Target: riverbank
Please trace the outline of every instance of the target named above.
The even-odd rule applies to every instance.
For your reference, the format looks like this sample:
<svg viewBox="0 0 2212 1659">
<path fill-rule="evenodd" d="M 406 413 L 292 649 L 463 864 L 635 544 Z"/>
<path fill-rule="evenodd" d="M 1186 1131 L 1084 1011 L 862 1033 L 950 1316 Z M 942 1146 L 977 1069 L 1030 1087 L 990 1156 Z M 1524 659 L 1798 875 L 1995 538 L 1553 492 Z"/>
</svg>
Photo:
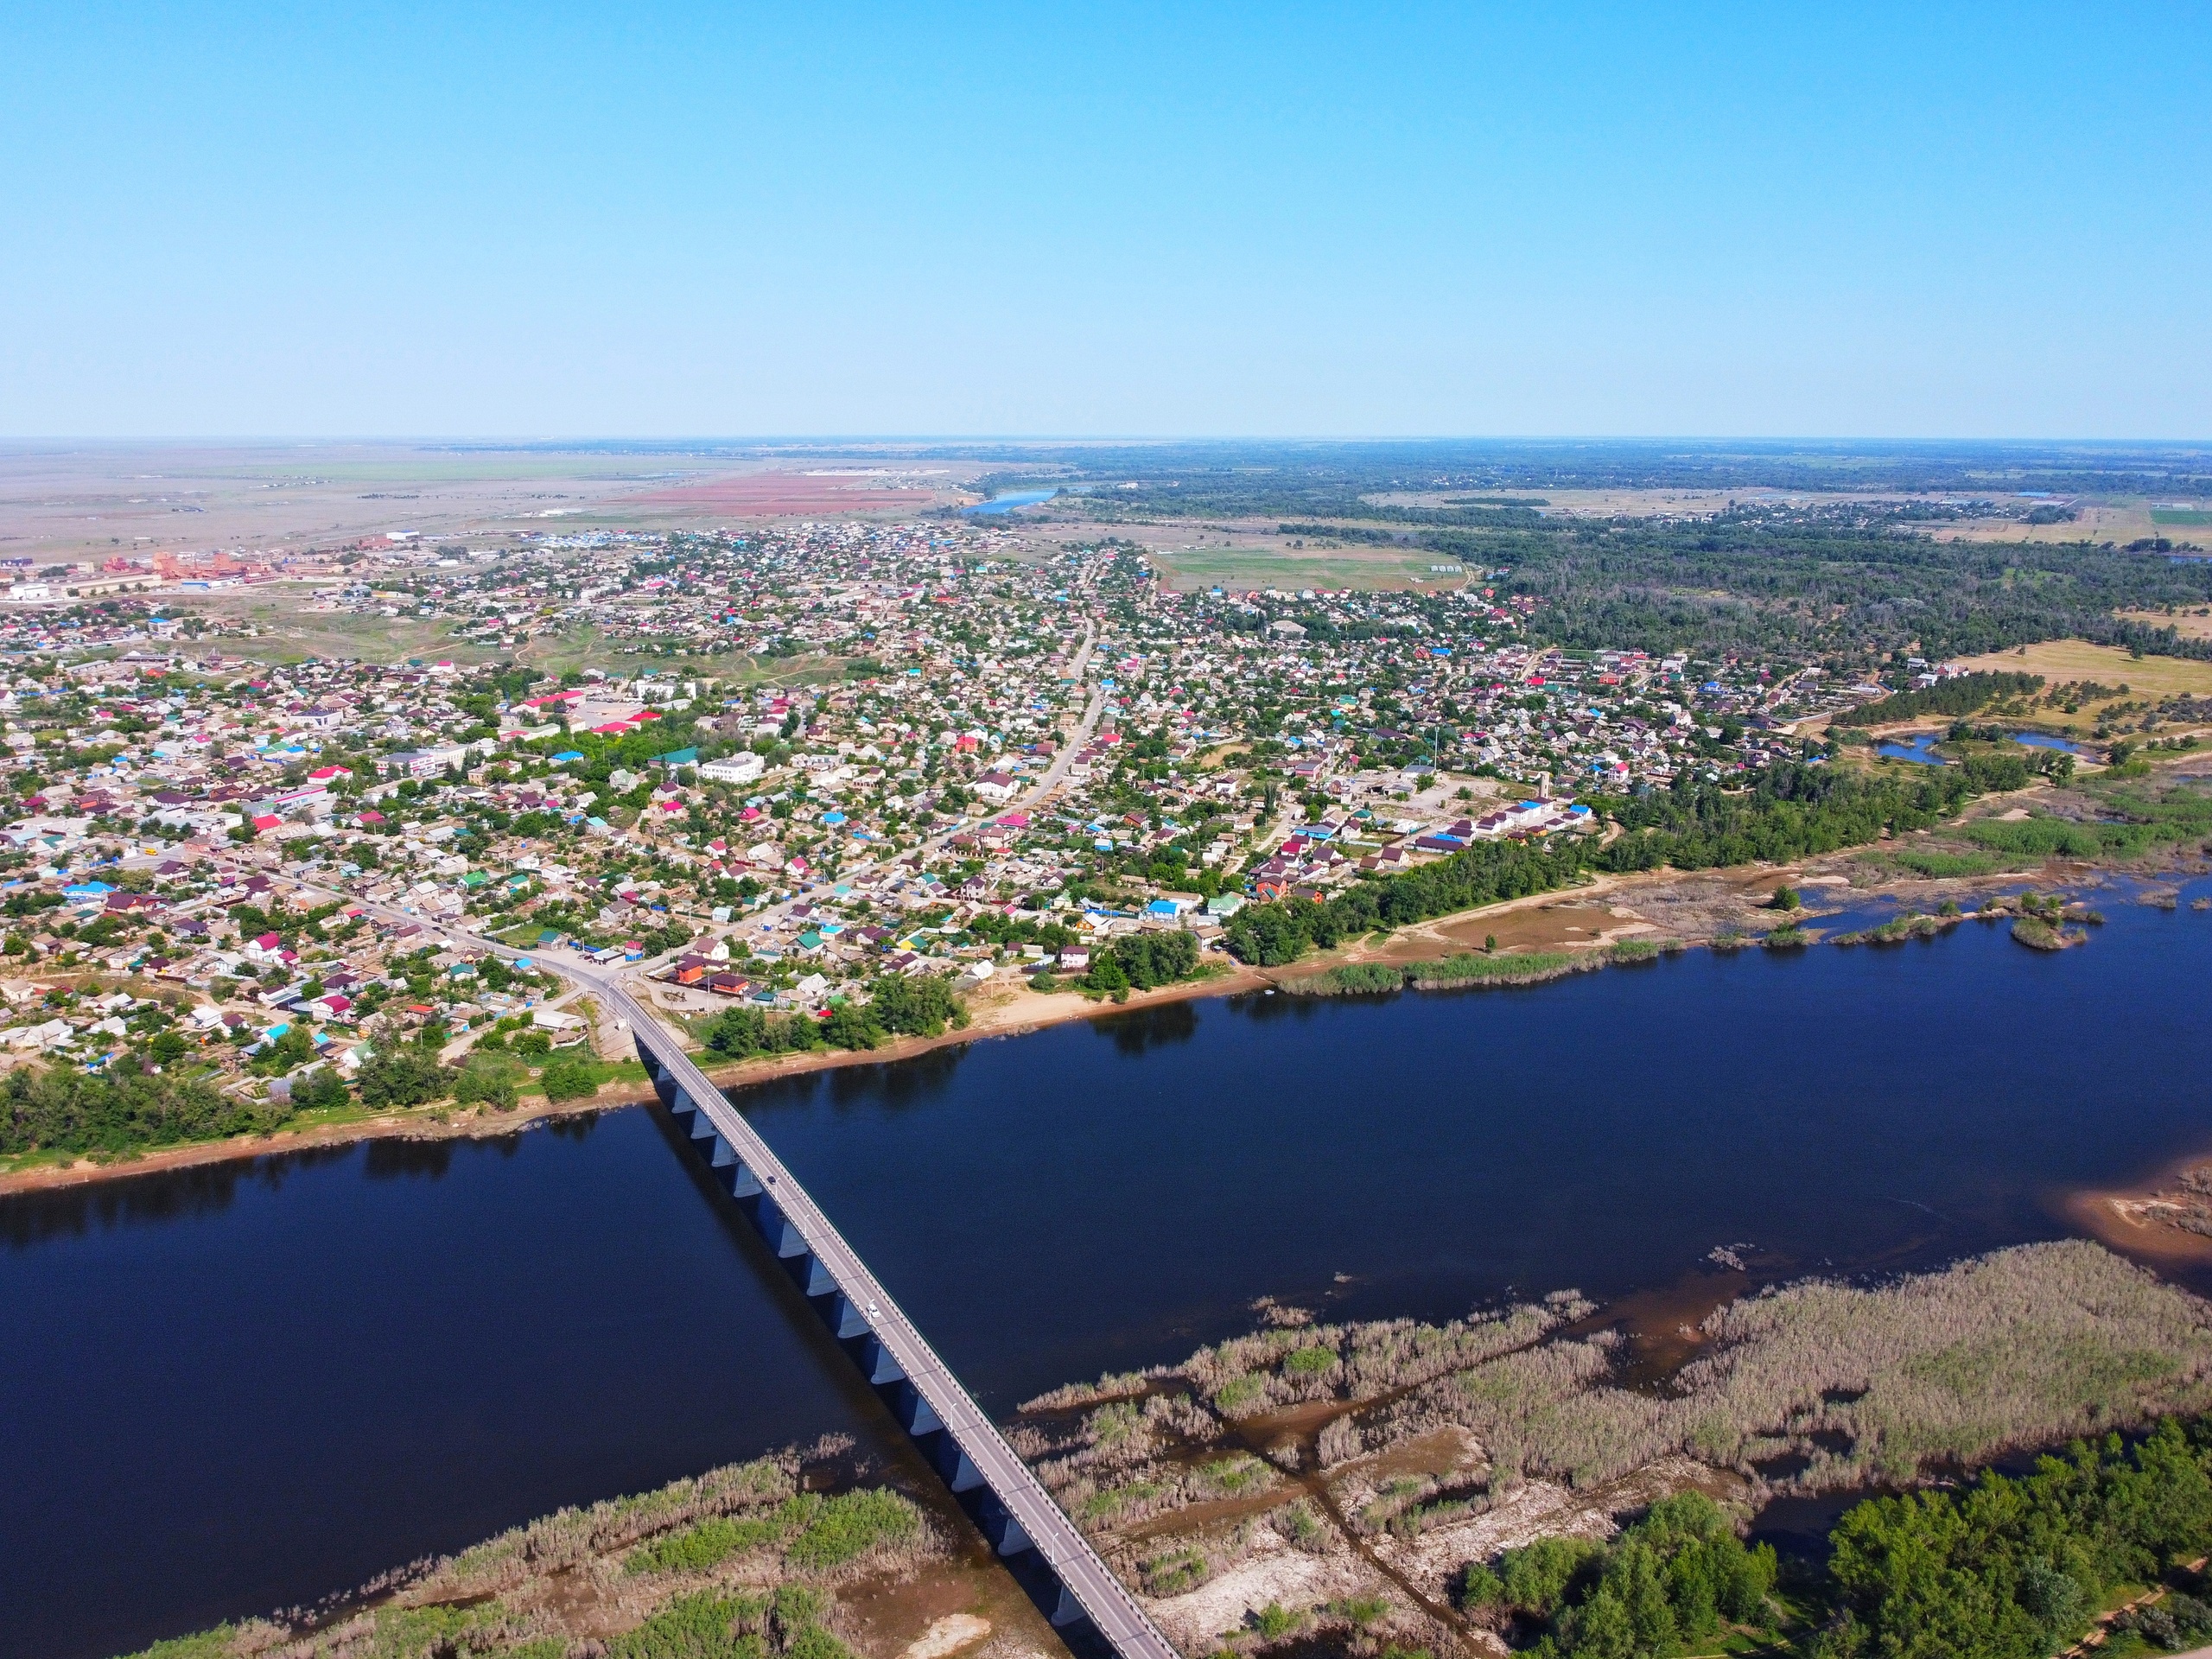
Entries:
<svg viewBox="0 0 2212 1659">
<path fill-rule="evenodd" d="M 1732 1263 L 1635 1308 L 1594 1309 L 1571 1291 L 1437 1326 L 1402 1320 L 1330 1325 L 1298 1309 L 1268 1306 L 1262 1327 L 1149 1371 L 1064 1389 L 1026 1404 L 1014 1442 L 1179 1643 L 1192 1650 L 1231 1630 L 1329 1631 L 1362 1604 L 1396 1642 L 1486 1649 L 1496 1638 L 1461 1592 L 1470 1568 L 1547 1537 L 1600 1541 L 1662 1497 L 1694 1491 L 1748 1517 L 1778 1495 L 1856 1491 L 1953 1477 L 2008 1454 L 2212 1407 L 2212 1306 L 2085 1240 L 2006 1249 L 1872 1288 L 1814 1279 L 1755 1293 Z M 1718 1305 L 1680 1325 L 1662 1376 L 1628 1332 L 1717 1297 Z"/>
<path fill-rule="evenodd" d="M 1050 1628 L 927 1477 L 894 1481 L 836 1439 L 681 1479 L 654 1491 L 544 1516 L 448 1557 L 407 1567 L 322 1606 L 245 1619 L 146 1649 L 138 1659 L 385 1659 L 385 1656 L 456 1652 L 546 1659 L 579 1650 L 646 1659 L 665 1655 L 747 1651 L 736 1632 L 751 1632 L 755 1646 L 815 1659 L 1029 1659 L 1065 1652 Z"/>
<path fill-rule="evenodd" d="M 2113 1249 L 2153 1262 L 2201 1268 L 2212 1267 L 2212 1163 L 2201 1153 L 2176 1162 L 2145 1181 L 2126 1187 L 2078 1192 L 2067 1195 L 2060 1206 L 2068 1220 Z"/>
<path fill-rule="evenodd" d="M 0 1173 L 0 1195 L 69 1187 L 118 1178 L 357 1142 L 393 1139 L 428 1141 L 501 1137 L 542 1122 L 653 1101 L 654 1091 L 640 1080 L 603 1084 L 594 1095 L 555 1103 L 542 1095 L 521 1094 L 512 1109 L 431 1105 L 280 1128 L 270 1133 L 162 1147 L 104 1161 L 82 1157 L 66 1163 L 35 1163 Z M 1265 973 L 1231 964 L 1203 978 L 1129 995 L 1120 1003 L 1071 992 L 1037 994 L 1019 984 L 982 992 L 969 1006 L 970 1024 L 932 1037 L 899 1038 L 870 1050 L 820 1050 L 702 1068 L 717 1085 L 731 1091 L 804 1073 L 898 1062 L 947 1047 L 1026 1034 L 1063 1023 L 1192 999 L 1263 988 L 1274 982 Z"/>
<path fill-rule="evenodd" d="M 1601 876 L 1577 887 L 1531 895 L 1446 917 L 1266 969 L 1215 957 L 1205 976 L 1111 1001 L 1074 991 L 1036 992 L 1017 980 L 991 985 L 969 1001 L 970 1024 L 932 1037 L 899 1038 L 871 1050 L 815 1050 L 702 1069 L 727 1091 L 810 1073 L 900 1062 L 944 1048 L 1027 1035 L 1052 1027 L 1201 998 L 1320 987 L 1339 969 L 1392 968 L 1408 986 L 1530 985 L 1597 968 L 1645 961 L 1653 951 L 1754 944 L 1765 933 L 1793 924 L 1817 942 L 1817 923 L 1841 909 L 1888 899 L 1933 907 L 2021 883 L 2018 872 L 1858 887 L 1840 869 L 1867 852 L 1860 849 L 1793 864 Z M 591 1096 L 559 1102 L 524 1093 L 510 1110 L 436 1104 L 289 1127 L 264 1134 L 163 1147 L 115 1159 L 35 1163 L 0 1173 L 0 1197 L 312 1148 L 392 1139 L 428 1141 L 503 1137 L 544 1121 L 648 1102 L 655 1096 L 643 1082 L 611 1082 Z M 2104 878 L 2098 866 L 2069 863 L 2047 867 L 2051 883 L 2075 887 Z M 1421 966 L 1468 961 L 1474 951 L 1496 966 L 1479 972 L 1422 975 Z M 1809 902 L 1794 913 L 1773 911 L 1770 895 L 1782 886 L 1796 887 Z M 1525 973 L 1510 966 L 1521 957 L 1537 959 Z"/>
<path fill-rule="evenodd" d="M 1886 900 L 1923 915 L 1948 906 L 1980 910 L 1987 894 L 2023 884 L 2081 891 L 2120 874 L 2171 878 L 2205 870 L 2205 844 L 2183 838 L 2155 842 L 2133 857 L 2104 859 L 1992 853 L 1974 837 L 2000 846 L 2033 823 L 2094 823 L 2096 800 L 2039 785 L 1981 801 L 1954 824 L 1788 863 L 1739 865 L 1689 873 L 1669 869 L 1595 876 L 1581 883 L 1439 918 L 1263 969 L 1212 956 L 1204 977 L 1110 1001 L 1070 990 L 1039 993 L 1011 975 L 989 982 L 969 999 L 969 1025 L 934 1036 L 895 1039 L 873 1050 L 817 1050 L 707 1068 L 718 1086 L 735 1090 L 805 1073 L 899 1062 L 931 1052 L 1197 998 L 1325 985 L 1338 969 L 1396 968 L 1402 984 L 1532 983 L 1599 965 L 1647 959 L 1656 949 L 1730 948 L 1777 936 L 1777 945 L 1822 943 L 1822 920 Z M 105 1161 L 36 1162 L 0 1173 L 0 1196 L 355 1141 L 502 1136 L 537 1121 L 651 1100 L 644 1084 L 615 1083 L 591 1096 L 559 1103 L 525 1095 L 512 1110 L 431 1106 L 279 1128 L 275 1133 L 172 1146 Z M 2204 775 L 2212 755 L 2177 756 L 2160 769 L 2172 782 Z M 1471 969 L 1476 953 L 1491 961 L 1528 955 L 1548 958 L 1541 970 Z M 602 1052 L 627 1051 L 628 1037 L 602 1020 L 596 1034 Z M 1781 887 L 1796 892 L 1800 908 L 1778 912 L 1772 900 Z M 1422 974 L 1421 966 L 1458 960 L 1462 970 Z M 1373 974 L 1357 988 L 1379 989 L 1385 976 Z"/>
</svg>

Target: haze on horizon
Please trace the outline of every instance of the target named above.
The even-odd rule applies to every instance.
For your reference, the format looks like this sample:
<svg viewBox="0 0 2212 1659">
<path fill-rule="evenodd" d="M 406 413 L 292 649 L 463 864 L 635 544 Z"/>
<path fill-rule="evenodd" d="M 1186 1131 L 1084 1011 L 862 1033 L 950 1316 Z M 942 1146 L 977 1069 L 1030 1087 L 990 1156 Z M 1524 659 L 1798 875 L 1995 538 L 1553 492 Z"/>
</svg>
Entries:
<svg viewBox="0 0 2212 1659">
<path fill-rule="evenodd" d="M 710 434 L 1474 435 L 2171 438 L 2212 436 L 2212 135 L 2202 118 L 2212 13 L 2182 3 L 2009 10 L 1878 7 L 1817 18 L 1747 8 L 1399 8 L 1382 16 L 1290 8 L 963 9 L 794 16 L 676 4 L 480 14 L 407 4 L 285 10 L 219 3 L 168 11 L 40 2 L 10 15 L 11 97 L 0 109 L 0 175 L 16 232 L 0 244 L 0 436 L 671 436 Z"/>
</svg>

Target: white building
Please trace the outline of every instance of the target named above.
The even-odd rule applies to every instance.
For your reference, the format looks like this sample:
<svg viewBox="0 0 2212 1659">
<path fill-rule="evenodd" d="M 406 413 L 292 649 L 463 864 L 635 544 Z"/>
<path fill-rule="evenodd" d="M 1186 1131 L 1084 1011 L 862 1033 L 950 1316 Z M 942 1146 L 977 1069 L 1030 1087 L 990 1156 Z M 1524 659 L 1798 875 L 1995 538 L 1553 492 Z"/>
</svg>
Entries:
<svg viewBox="0 0 2212 1659">
<path fill-rule="evenodd" d="M 754 782 L 763 775 L 766 763 L 760 755 L 749 752 L 741 753 L 703 763 L 697 767 L 699 777 L 705 781 L 718 782 L 741 785 Z"/>
</svg>

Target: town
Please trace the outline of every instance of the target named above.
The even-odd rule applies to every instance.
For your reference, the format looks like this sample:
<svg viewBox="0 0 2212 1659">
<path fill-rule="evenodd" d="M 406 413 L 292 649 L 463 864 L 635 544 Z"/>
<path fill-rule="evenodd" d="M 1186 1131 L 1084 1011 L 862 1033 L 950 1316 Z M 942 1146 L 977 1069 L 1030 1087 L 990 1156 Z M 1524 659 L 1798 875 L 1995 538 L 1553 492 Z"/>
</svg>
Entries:
<svg viewBox="0 0 2212 1659">
<path fill-rule="evenodd" d="M 1164 930 L 1219 953 L 1224 924 L 1248 903 L 1325 897 L 1363 879 L 1446 858 L 1478 841 L 1597 834 L 1584 793 L 1632 794 L 1823 753 L 1791 728 L 1888 690 L 1827 684 L 1817 668 L 1545 648 L 1524 639 L 1531 606 L 1478 570 L 1429 590 L 1175 589 L 1134 543 L 1044 543 L 957 517 L 950 522 L 810 524 L 739 531 L 376 537 L 307 562 L 128 560 L 16 582 L 5 606 L 6 842 L 7 1054 L 99 1071 L 123 1058 L 209 1067 L 238 1098 L 278 1100 L 322 1070 L 344 1081 L 400 1043 L 459 1065 L 521 1037 L 525 1053 L 588 1042 L 554 978 L 485 950 L 571 948 L 656 982 L 659 1005 L 702 1033 L 719 1006 L 807 1017 L 830 1035 L 900 1033 L 861 1017 L 891 981 L 938 976 L 963 992 L 994 978 L 1122 991 L 1113 942 Z M 190 607 L 212 585 L 276 581 L 314 612 L 447 620 L 476 659 L 257 661 L 254 639 Z M 533 642 L 581 628 L 642 669 L 525 668 Z M 416 1078 L 374 1091 L 402 1105 L 438 1084 Z M 81 994 L 87 973 L 137 987 Z"/>
</svg>

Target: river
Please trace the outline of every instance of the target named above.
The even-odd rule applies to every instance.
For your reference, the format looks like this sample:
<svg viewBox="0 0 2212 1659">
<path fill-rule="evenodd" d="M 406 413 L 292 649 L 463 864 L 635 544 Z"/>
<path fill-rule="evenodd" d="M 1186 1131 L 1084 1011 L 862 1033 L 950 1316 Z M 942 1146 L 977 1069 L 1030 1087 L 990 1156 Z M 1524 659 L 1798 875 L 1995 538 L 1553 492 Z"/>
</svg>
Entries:
<svg viewBox="0 0 2212 1659">
<path fill-rule="evenodd" d="M 1604 1298 L 1671 1284 L 1729 1245 L 1764 1276 L 1909 1268 L 2065 1230 L 2054 1200 L 2069 1185 L 2124 1183 L 2212 1140 L 2201 988 L 2212 980 L 2212 916 L 2187 906 L 2168 912 L 2099 895 L 2110 919 L 2085 949 L 2046 956 L 1979 923 L 1904 946 L 1689 955 L 1528 988 L 1325 1001 L 1254 995 L 1188 1002 L 753 1089 L 738 1100 L 989 1408 L 1001 1413 L 1056 1382 L 1167 1359 L 1251 1323 L 1250 1300 L 1267 1294 L 1348 1316 L 1457 1314 L 1479 1300 L 1573 1286 Z M 885 1438 L 889 1422 L 652 1109 L 628 1109 L 489 1142 L 370 1143 L 0 1200 L 0 1402 L 10 1477 L 0 1487 L 0 1655 L 87 1659 L 241 1614 L 302 1603 L 559 1505 L 630 1491 L 831 1429 Z"/>
</svg>

